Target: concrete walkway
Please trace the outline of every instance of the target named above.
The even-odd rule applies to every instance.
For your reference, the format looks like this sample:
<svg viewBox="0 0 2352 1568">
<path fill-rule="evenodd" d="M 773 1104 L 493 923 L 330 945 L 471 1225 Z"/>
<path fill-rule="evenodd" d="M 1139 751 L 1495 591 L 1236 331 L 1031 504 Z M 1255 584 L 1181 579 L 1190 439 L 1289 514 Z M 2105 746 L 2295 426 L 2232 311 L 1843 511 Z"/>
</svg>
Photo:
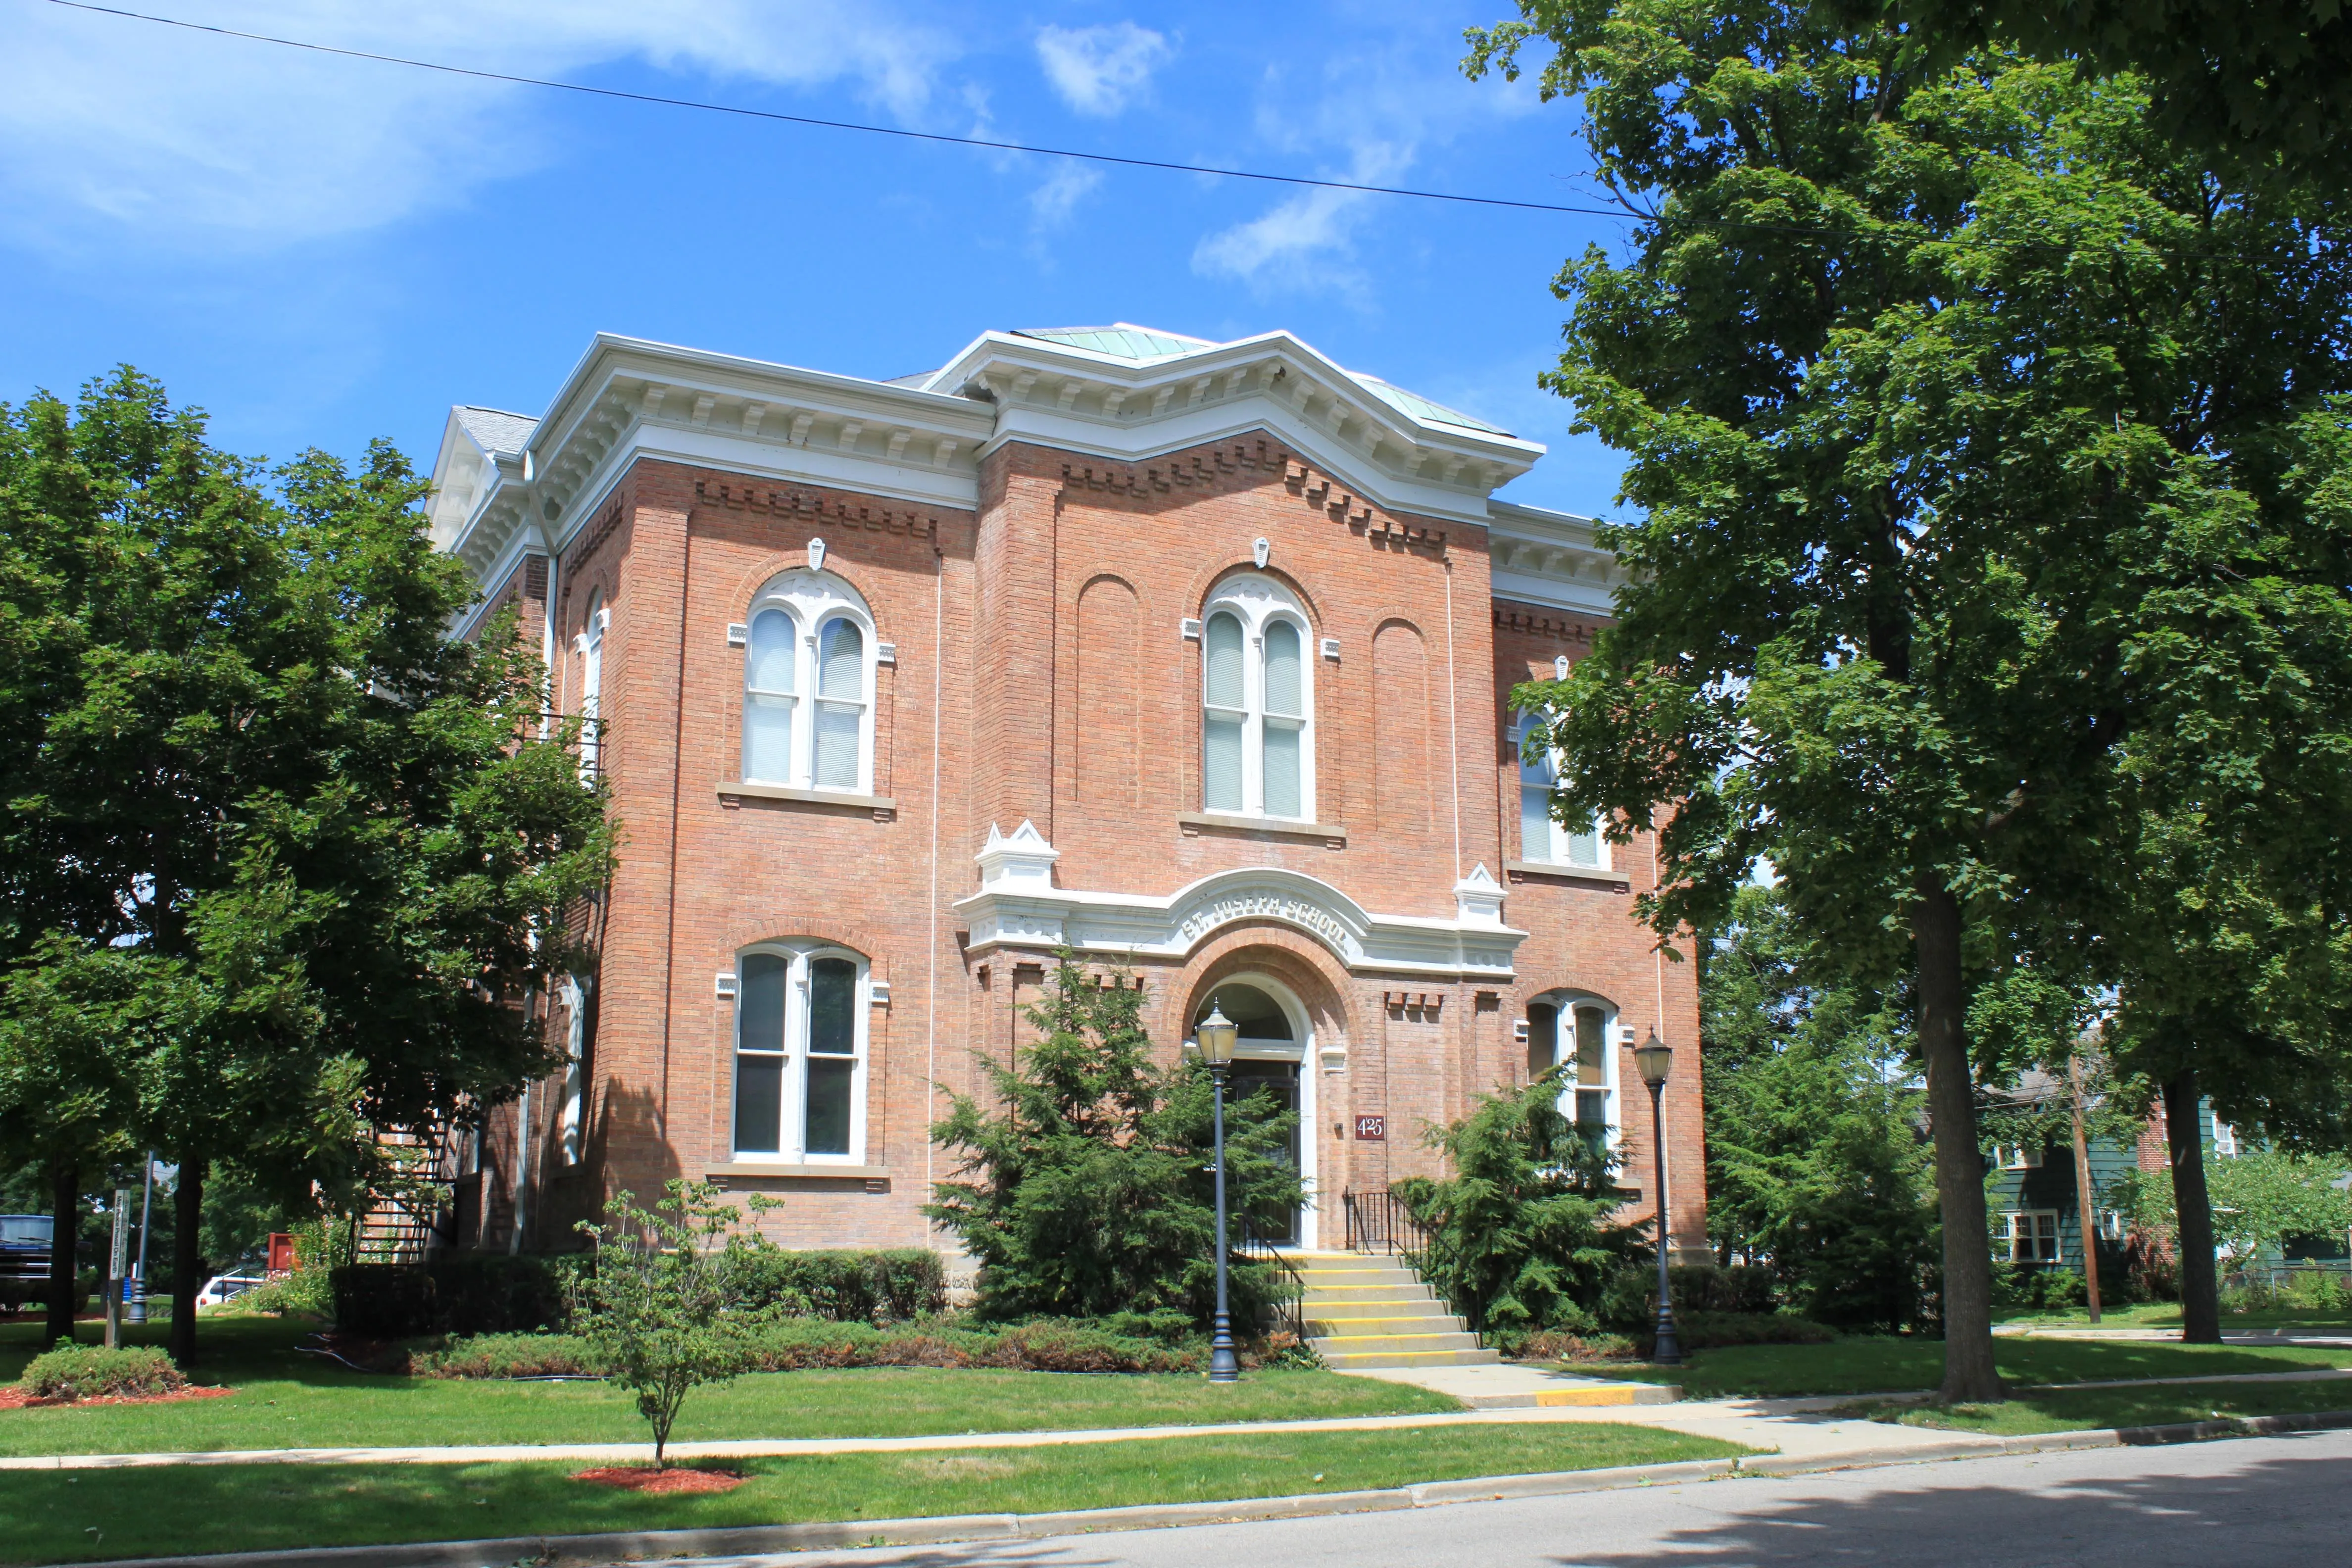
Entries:
<svg viewBox="0 0 2352 1568">
<path fill-rule="evenodd" d="M 2126 1342 L 2182 1342 L 2179 1329 L 2018 1324 L 1995 1325 L 1992 1333 L 2000 1338 L 2027 1338 Z M 2224 1344 L 2249 1347 L 2270 1346 L 2331 1348 L 2352 1347 L 2352 1331 L 2327 1330 L 2285 1330 L 2229 1331 L 2222 1335 Z"/>
<path fill-rule="evenodd" d="M 1459 1399 L 1472 1409 L 1526 1409 L 1568 1407 L 1615 1407 L 1672 1404 L 1682 1398 L 1679 1386 L 1589 1375 L 1522 1363 L 1350 1368 L 1350 1373 L 1419 1386 Z"/>
</svg>

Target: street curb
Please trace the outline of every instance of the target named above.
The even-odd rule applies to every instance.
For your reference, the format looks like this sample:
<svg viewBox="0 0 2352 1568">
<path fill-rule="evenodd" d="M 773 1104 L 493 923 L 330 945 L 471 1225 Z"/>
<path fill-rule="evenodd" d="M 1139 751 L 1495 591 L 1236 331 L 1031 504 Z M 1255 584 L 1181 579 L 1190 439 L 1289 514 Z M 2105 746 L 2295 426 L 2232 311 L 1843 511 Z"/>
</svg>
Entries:
<svg viewBox="0 0 2352 1568">
<path fill-rule="evenodd" d="M 1960 1437 L 1953 1441 L 1805 1457 L 1776 1455 L 1463 1479 L 1392 1489 L 1028 1514 L 982 1514 L 913 1519 L 499 1539 L 111 1560 L 78 1568 L 504 1568 L 516 1563 L 593 1564 L 642 1559 L 744 1555 L 814 1550 L 1040 1539 L 1053 1536 L 1391 1510 L 1718 1480 L 1740 1476 L 1778 1477 L 1958 1459 L 2352 1429 L 2352 1410 L 2002 1437 Z"/>
</svg>

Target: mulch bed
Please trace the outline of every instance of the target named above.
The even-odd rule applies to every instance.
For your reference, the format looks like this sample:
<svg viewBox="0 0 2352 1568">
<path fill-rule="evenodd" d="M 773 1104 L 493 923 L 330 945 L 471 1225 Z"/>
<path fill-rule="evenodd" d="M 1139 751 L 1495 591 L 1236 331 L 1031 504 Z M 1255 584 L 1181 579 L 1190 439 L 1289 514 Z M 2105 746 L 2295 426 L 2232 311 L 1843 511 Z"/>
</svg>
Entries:
<svg viewBox="0 0 2352 1568">
<path fill-rule="evenodd" d="M 105 1395 L 76 1400 L 54 1397 L 37 1397 L 15 1387 L 0 1388 L 0 1411 L 28 1408 L 129 1405 L 149 1405 L 205 1399 L 228 1395 L 236 1391 L 227 1387 L 197 1386 L 157 1394 L 133 1395 Z"/>
<path fill-rule="evenodd" d="M 576 1472 L 571 1479 L 641 1493 L 669 1494 L 723 1493 L 733 1489 L 749 1479 L 740 1472 L 720 1468 L 703 1468 L 674 1466 L 660 1469 L 633 1466 L 603 1468 Z"/>
</svg>

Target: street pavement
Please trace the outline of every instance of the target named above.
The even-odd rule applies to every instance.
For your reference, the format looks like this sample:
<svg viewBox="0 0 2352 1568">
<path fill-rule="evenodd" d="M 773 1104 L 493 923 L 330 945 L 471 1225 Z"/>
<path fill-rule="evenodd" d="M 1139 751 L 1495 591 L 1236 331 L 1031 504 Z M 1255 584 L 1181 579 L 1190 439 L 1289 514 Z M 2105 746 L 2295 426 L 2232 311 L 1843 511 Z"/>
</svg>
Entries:
<svg viewBox="0 0 2352 1568">
<path fill-rule="evenodd" d="M 2041 1567 L 2211 1568 L 2211 1564 L 2343 1561 L 2352 1516 L 2352 1431 L 2154 1447 L 2126 1447 L 1909 1464 L 1778 1479 L 1763 1477 L 1351 1515 L 1063 1537 L 1037 1541 L 684 1560 L 669 1568 L 1199 1568 L 1205 1563 L 1270 1568 L 1757 1568 L 1781 1564 Z"/>
</svg>

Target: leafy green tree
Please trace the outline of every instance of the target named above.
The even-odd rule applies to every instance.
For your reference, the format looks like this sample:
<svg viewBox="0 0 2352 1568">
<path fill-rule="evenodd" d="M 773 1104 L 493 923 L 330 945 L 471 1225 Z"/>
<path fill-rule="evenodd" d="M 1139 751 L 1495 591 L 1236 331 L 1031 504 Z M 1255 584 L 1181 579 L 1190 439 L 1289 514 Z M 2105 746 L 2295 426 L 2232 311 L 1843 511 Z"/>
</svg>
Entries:
<svg viewBox="0 0 2352 1568">
<path fill-rule="evenodd" d="M 676 1179 L 650 1209 L 638 1207 L 628 1192 L 616 1193 L 608 1205 L 606 1224 L 579 1223 L 593 1247 L 593 1266 L 577 1277 L 572 1307 L 572 1331 L 587 1341 L 596 1364 L 630 1394 L 653 1431 L 656 1468 L 666 1468 L 666 1445 L 685 1399 L 696 1387 L 730 1381 L 751 1368 L 760 1330 L 778 1315 L 772 1308 L 747 1306 L 734 1284 L 732 1265 L 748 1245 L 738 1228 L 743 1211 L 720 1200 L 713 1184 Z"/>
<path fill-rule="evenodd" d="M 1848 1329 L 1903 1330 L 1919 1326 L 1935 1285 L 1936 1220 L 1911 1031 L 1897 999 L 1876 996 L 1832 971 L 1825 980 L 1776 889 L 1750 887 L 1738 893 L 1731 921 L 1701 946 L 1701 1038 L 1707 1071 L 1706 1114 L 1709 1229 L 1727 1263 L 1741 1254 L 1771 1268 L 1784 1298 L 1808 1318 Z"/>
<path fill-rule="evenodd" d="M 2335 179 L 2352 131 L 2352 16 L 2335 0 L 1832 0 L 1854 18 L 1894 18 L 1938 57 L 1952 59 L 1988 44 L 2012 47 L 2053 64 L 2073 61 L 2100 72 L 2137 74 L 2147 79 L 2158 127 L 2191 144 L 2257 167 L 2275 164 L 2304 177 Z"/>
<path fill-rule="evenodd" d="M 1479 1332 L 1507 1347 L 1540 1330 L 1589 1332 L 1598 1326 L 1592 1310 L 1619 1267 L 1646 1252 L 1639 1230 L 1608 1223 L 1622 1199 L 1612 1179 L 1612 1156 L 1559 1109 L 1563 1070 L 1556 1068 L 1527 1085 L 1480 1096 L 1468 1115 L 1425 1135 L 1454 1173 L 1442 1179 L 1411 1176 L 1396 1184 L 1396 1194 L 1431 1238 L 1415 1261 L 1430 1285 Z"/>
<path fill-rule="evenodd" d="M 298 1210 L 314 1191 L 365 1182 L 377 1126 L 430 1131 L 481 1114 L 554 1058 L 525 998 L 581 958 L 566 912 L 607 875 L 611 841 L 602 794 L 581 785 L 562 726 L 547 726 L 541 670 L 505 617 L 478 644 L 450 640 L 446 628 L 475 593 L 461 566 L 431 548 L 419 506 L 425 486 L 381 442 L 358 473 L 315 451 L 270 474 L 209 446 L 202 417 L 127 367 L 67 404 L 44 393 L 0 414 L 0 962 L 32 971 L 127 949 L 138 994 L 120 1003 L 137 1025 L 125 1073 L 136 1107 L 124 1131 L 175 1163 L 173 1353 L 193 1353 L 203 1192 L 211 1163 L 226 1156 Z"/>
<path fill-rule="evenodd" d="M 958 1095 L 931 1136 L 965 1155 L 959 1179 L 938 1184 L 926 1213 L 954 1233 L 981 1265 L 979 1310 L 989 1317 L 1139 1315 L 1203 1321 L 1213 1310 L 1214 1229 L 1212 1081 L 1205 1066 L 1160 1067 L 1139 1017 L 1144 994 L 1117 973 L 1098 984 L 1063 952 L 1045 1000 L 1027 1011 L 1042 1037 L 1021 1048 L 1012 1065 L 979 1058 L 1000 1110 L 989 1111 L 975 1096 Z M 1276 1234 L 1303 1196 L 1299 1177 L 1286 1152 L 1297 1116 L 1263 1091 L 1227 1100 L 1225 1123 L 1229 1212 Z M 1279 1292 L 1270 1268 L 1234 1257 L 1230 1284 L 1235 1322 L 1245 1324 Z"/>
<path fill-rule="evenodd" d="M 1469 70 L 1514 72 L 1530 43 L 1549 41 L 1542 91 L 1582 94 L 1587 143 L 1636 225 L 1622 258 L 1592 249 L 1561 272 L 1566 351 L 1546 384 L 1574 402 L 1580 426 L 1629 454 L 1623 492 L 1643 516 L 1606 535 L 1632 572 L 1612 627 L 1565 682 L 1531 684 L 1513 700 L 1559 716 L 1530 742 L 1566 755 L 1563 812 L 1612 811 L 1624 836 L 1661 808 L 1662 892 L 1643 906 L 1660 931 L 1716 927 L 1759 856 L 1779 868 L 1792 910 L 1820 946 L 1877 987 L 1902 977 L 1916 1003 L 1943 1232 L 1947 1399 L 1996 1398 L 1976 1085 L 2011 1066 L 1973 1048 L 1967 1026 L 1981 980 L 2025 970 L 2063 994 L 2100 984 L 2102 965 L 2154 973 L 2108 951 L 2146 914 L 2116 871 L 2201 788 L 2255 793 L 2261 773 L 2204 772 L 2212 680 L 2257 646 L 2332 659 L 2301 627 L 2344 580 L 2315 533 L 2272 526 L 2295 505 L 2281 455 L 2294 423 L 2347 384 L 2352 268 L 2329 208 L 2298 189 L 2231 190 L 2153 131 L 2137 83 L 1985 56 L 1947 71 L 1896 26 L 1843 27 L 1810 3 L 1522 0 L 1523 19 L 1473 35 Z M 2276 719 L 2263 760 L 2277 764 L 2288 704 L 2241 689 L 2239 709 Z M 2203 639 L 2231 656 L 2200 665 L 2182 653 Z M 2284 856 L 2233 837 L 2227 853 Z"/>
<path fill-rule="evenodd" d="M 2345 1161 L 2264 1145 L 2212 1163 L 2209 1170 L 2214 1239 L 2220 1247 L 2242 1263 L 2255 1261 L 2263 1251 L 2282 1249 L 2288 1241 L 2309 1237 L 2340 1240 L 2352 1226 L 2352 1191 Z M 2145 1180 L 2143 1173 L 2134 1172 L 2119 1185 L 2114 1200 L 2137 1227 L 2159 1235 L 2177 1234 L 2178 1213 L 2169 1184 Z"/>
</svg>

